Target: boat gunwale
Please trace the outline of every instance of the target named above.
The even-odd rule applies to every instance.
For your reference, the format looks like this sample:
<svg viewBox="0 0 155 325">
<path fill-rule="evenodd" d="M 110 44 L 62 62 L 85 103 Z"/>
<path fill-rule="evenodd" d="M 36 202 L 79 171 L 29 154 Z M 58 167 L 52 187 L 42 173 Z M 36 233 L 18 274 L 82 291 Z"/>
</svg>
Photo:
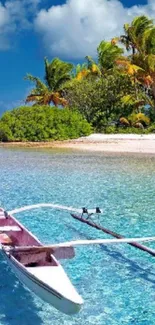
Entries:
<svg viewBox="0 0 155 325">
<path fill-rule="evenodd" d="M 19 221 L 12 215 L 11 214 L 7 214 L 7 217 L 5 218 L 6 220 L 10 218 L 11 219 L 16 223 L 14 224 L 18 224 L 18 225 L 21 229 L 22 230 L 23 230 L 31 236 L 29 237 L 31 237 L 37 241 L 39 245 L 37 246 L 42 246 L 42 245 L 41 241 L 36 237 L 38 236 L 36 236 L 28 229 Z M 3 212 L 5 211 L 3 208 Z"/>
</svg>

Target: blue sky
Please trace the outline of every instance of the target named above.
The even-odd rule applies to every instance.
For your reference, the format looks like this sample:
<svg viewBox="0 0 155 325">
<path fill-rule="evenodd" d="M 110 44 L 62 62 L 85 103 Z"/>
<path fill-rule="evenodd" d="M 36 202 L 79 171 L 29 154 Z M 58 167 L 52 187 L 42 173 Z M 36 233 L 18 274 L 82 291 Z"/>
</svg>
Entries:
<svg viewBox="0 0 155 325">
<path fill-rule="evenodd" d="M 43 59 L 46 55 L 50 61 L 53 57 L 58 56 L 62 59 L 72 62 L 82 61 L 86 55 L 92 55 L 94 58 L 96 54 L 96 47 L 102 39 L 109 39 L 113 36 L 118 35 L 122 32 L 122 27 L 124 23 L 130 21 L 137 15 L 145 14 L 151 17 L 155 16 L 155 0 L 121 0 L 69 0 L 65 2 L 61 0 L 0 0 L 0 69 L 1 73 L 0 92 L 0 114 L 8 109 L 11 109 L 24 103 L 24 99 L 31 88 L 31 84 L 23 79 L 27 72 L 42 78 L 44 74 Z"/>
</svg>

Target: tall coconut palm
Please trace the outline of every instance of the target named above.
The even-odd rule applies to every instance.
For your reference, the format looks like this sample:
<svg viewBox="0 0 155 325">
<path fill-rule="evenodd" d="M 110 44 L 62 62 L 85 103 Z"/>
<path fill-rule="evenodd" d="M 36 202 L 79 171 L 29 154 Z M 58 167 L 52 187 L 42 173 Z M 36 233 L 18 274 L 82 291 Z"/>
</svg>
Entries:
<svg viewBox="0 0 155 325">
<path fill-rule="evenodd" d="M 27 97 L 26 99 L 26 103 L 31 102 L 35 102 L 33 103 L 42 105 L 44 104 L 49 105 L 52 101 L 55 106 L 61 105 L 64 106 L 68 103 L 67 102 L 61 95 L 61 88 L 63 84 L 67 81 L 71 79 L 71 70 L 73 69 L 73 65 L 69 63 L 64 62 L 56 58 L 51 62 L 49 62 L 45 57 L 44 61 L 45 67 L 45 83 L 37 77 L 35 77 L 29 74 L 24 79 L 29 80 L 35 83 L 35 88 L 32 89 L 30 93 Z"/>
<path fill-rule="evenodd" d="M 139 67 L 134 73 L 135 81 L 140 83 L 146 88 L 152 90 L 152 94 L 155 102 L 155 28 L 153 24 L 153 20 L 150 19 L 145 16 L 136 17 L 130 24 L 125 24 L 124 27 L 125 34 L 117 38 L 112 40 L 113 43 L 118 41 L 125 45 L 127 50 L 132 50 L 132 56 L 128 58 L 128 60 L 124 59 L 129 62 L 127 66 L 127 62 L 124 62 L 124 67 L 126 71 L 128 66 L 128 73 L 133 77 L 132 73 L 130 74 L 130 71 L 133 70 L 133 67 Z"/>
<path fill-rule="evenodd" d="M 142 46 L 143 46 L 141 51 L 137 52 L 134 56 L 132 60 L 133 63 L 140 66 L 143 70 L 143 73 L 140 73 L 139 78 L 140 81 L 142 79 L 146 85 L 146 87 L 151 88 L 154 100 L 155 102 L 155 27 L 153 27 L 153 28 L 144 32 L 144 34 Z"/>
<path fill-rule="evenodd" d="M 45 80 L 50 89 L 54 91 L 58 91 L 63 83 L 70 80 L 71 78 L 71 72 L 73 68 L 73 65 L 69 63 L 62 61 L 58 58 L 54 58 L 50 63 L 45 57 L 44 61 L 45 67 Z"/>
<path fill-rule="evenodd" d="M 144 16 L 135 17 L 131 23 L 132 24 L 124 24 L 124 32 L 126 33 L 117 38 L 116 39 L 122 43 L 124 45 L 125 45 L 127 51 L 133 50 L 132 51 L 132 55 L 134 56 L 136 52 L 143 53 L 144 53 L 145 49 L 145 39 L 152 29 L 153 27 L 153 20 L 148 18 L 147 17 L 143 15 Z"/>
<path fill-rule="evenodd" d="M 27 97 L 25 101 L 27 103 L 32 102 L 36 103 L 33 105 L 50 105 L 51 103 L 51 102 L 56 106 L 60 105 L 65 106 L 67 105 L 67 101 L 62 97 L 61 96 L 59 92 L 54 91 L 50 90 L 50 88 L 38 78 L 31 75 L 27 75 L 25 79 L 29 80 L 35 83 L 35 88 L 31 90 L 30 94 Z"/>
<path fill-rule="evenodd" d="M 102 41 L 98 47 L 97 52 L 98 50 L 98 57 L 99 65 L 103 73 L 112 69 L 115 67 L 115 63 L 117 59 L 121 57 L 123 53 L 124 52 L 122 48 L 119 48 L 116 44 L 112 44 L 111 42 Z"/>
</svg>

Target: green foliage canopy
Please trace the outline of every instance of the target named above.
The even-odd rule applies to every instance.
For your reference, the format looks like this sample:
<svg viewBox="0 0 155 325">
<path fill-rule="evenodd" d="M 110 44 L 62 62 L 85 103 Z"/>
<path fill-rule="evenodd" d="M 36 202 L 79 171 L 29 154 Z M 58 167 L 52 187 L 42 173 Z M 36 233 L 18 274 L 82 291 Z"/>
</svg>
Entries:
<svg viewBox="0 0 155 325">
<path fill-rule="evenodd" d="M 98 79 L 95 83 L 93 78 L 85 79 L 79 81 L 75 80 L 65 86 L 64 93 L 65 91 L 65 96 L 70 106 L 77 109 L 86 119 L 90 124 L 91 122 L 93 126 L 97 131 L 101 131 L 103 126 L 113 120 L 117 120 L 123 113 L 124 111 L 127 116 L 131 113 L 133 109 L 131 105 L 126 105 L 122 102 L 122 98 L 125 94 L 134 93 L 134 88 L 130 80 L 129 76 L 125 76 L 121 75 L 117 72 L 114 73 Z"/>
<path fill-rule="evenodd" d="M 66 108 L 65 110 L 54 107 L 46 106 L 41 106 L 25 107 L 25 106 L 13 110 L 9 112 L 4 113 L 0 121 L 0 141 L 43 141 L 60 140 L 77 138 L 81 136 L 87 135 L 91 133 L 92 129 L 90 125 L 79 113 L 75 111 L 73 112 Z"/>
</svg>

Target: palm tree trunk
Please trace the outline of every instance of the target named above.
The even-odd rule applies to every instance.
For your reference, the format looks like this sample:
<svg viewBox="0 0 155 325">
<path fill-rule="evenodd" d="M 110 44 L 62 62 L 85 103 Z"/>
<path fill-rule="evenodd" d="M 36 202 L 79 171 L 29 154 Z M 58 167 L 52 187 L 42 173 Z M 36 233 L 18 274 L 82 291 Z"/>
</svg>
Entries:
<svg viewBox="0 0 155 325">
<path fill-rule="evenodd" d="M 135 47 L 136 46 L 132 45 L 132 59 L 133 61 L 134 57 L 136 50 L 135 52 Z"/>
</svg>

